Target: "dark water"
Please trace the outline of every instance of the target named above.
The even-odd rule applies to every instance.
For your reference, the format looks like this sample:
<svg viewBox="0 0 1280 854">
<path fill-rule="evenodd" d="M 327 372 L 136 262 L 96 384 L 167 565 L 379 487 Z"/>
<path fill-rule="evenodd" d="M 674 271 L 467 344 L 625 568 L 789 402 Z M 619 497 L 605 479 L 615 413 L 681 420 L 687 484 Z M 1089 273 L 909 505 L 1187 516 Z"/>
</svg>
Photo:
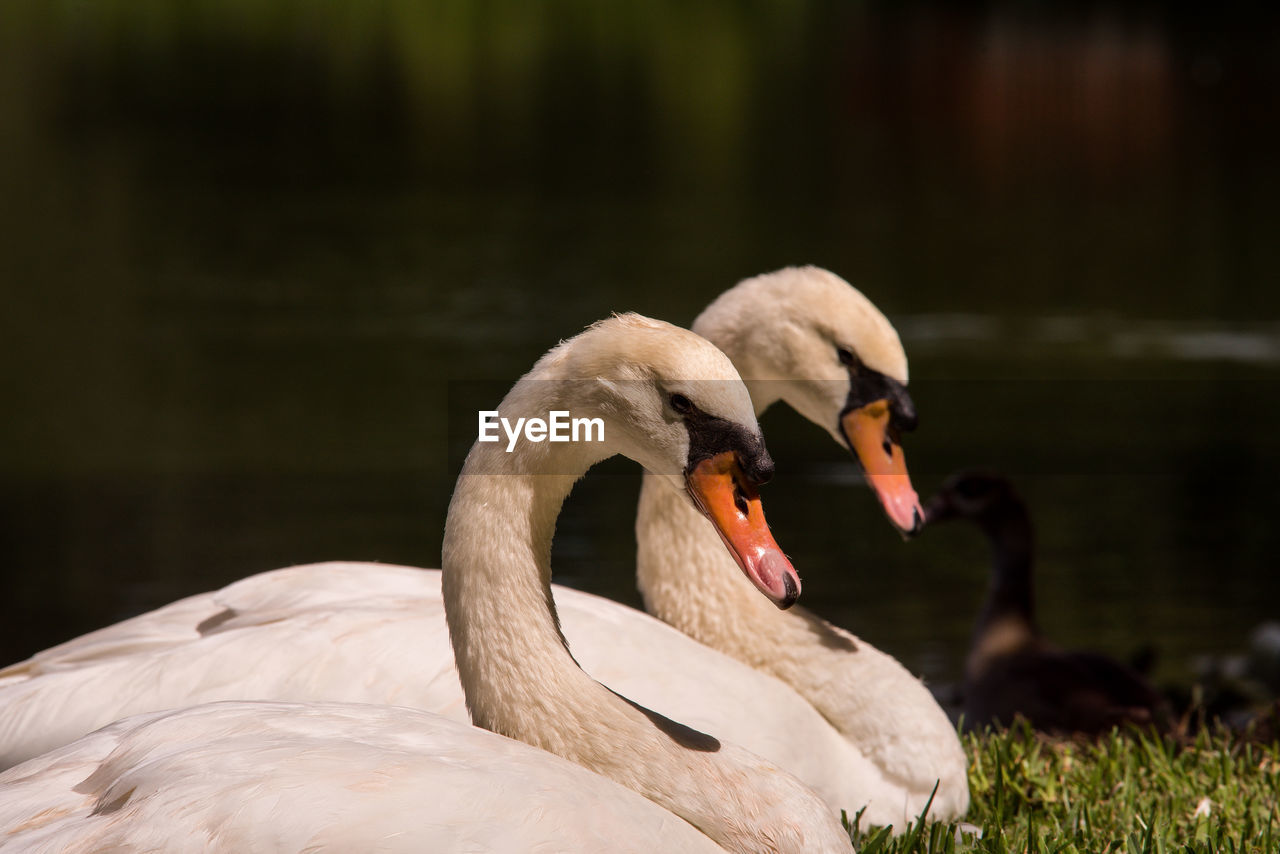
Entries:
<svg viewBox="0 0 1280 854">
<path fill-rule="evenodd" d="M 1104 4 L 1062 15 L 1041 4 L 997 4 L 970 15 L 896 4 L 461 3 L 18 3 L 0 12 L 0 390 L 0 660 L 13 660 L 82 631 L 273 566 L 339 557 L 435 566 L 454 468 L 449 449 L 450 382 L 513 382 L 547 346 L 614 310 L 634 309 L 683 324 L 737 279 L 791 263 L 819 263 L 862 287 L 897 324 L 908 350 L 921 426 L 906 447 L 922 495 L 962 465 L 995 465 L 1016 478 L 1038 523 L 1040 618 L 1054 637 L 1123 655 L 1146 642 L 1161 650 L 1160 677 L 1185 681 L 1190 655 L 1239 649 L 1254 623 L 1280 615 L 1276 486 L 1280 416 L 1280 53 L 1275 22 L 1241 8 L 1221 20 L 1190 19 L 1153 7 Z M 940 682 L 955 679 L 985 580 L 986 552 L 975 531 L 945 528 L 906 545 L 889 529 L 846 456 L 817 429 L 781 409 L 762 420 L 780 473 L 764 495 L 775 532 L 806 578 L 805 601 Z M 616 461 L 580 485 L 562 518 L 555 556 L 558 580 L 634 602 L 632 521 L 638 473 Z"/>
</svg>

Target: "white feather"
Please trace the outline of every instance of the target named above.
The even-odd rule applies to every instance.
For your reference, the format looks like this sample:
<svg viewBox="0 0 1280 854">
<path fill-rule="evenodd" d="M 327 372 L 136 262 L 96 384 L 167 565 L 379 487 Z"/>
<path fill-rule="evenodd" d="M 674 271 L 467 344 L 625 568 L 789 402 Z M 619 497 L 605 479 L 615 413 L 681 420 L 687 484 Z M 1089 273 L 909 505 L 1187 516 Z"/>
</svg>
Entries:
<svg viewBox="0 0 1280 854">
<path fill-rule="evenodd" d="M 170 690 L 186 701 L 243 690 L 257 696 L 381 695 L 424 690 L 427 703 L 456 706 L 456 679 L 444 643 L 438 604 L 442 599 L 458 671 L 472 719 L 603 773 L 612 783 L 539 752 L 422 712 L 385 706 L 216 704 L 129 719 L 0 774 L 0 846 L 23 850 L 220 851 L 406 850 L 715 850 L 713 842 L 736 852 L 847 852 L 848 839 L 828 806 L 796 779 L 760 758 L 654 714 L 600 686 L 578 668 L 560 636 L 550 590 L 549 544 L 559 506 L 579 473 L 621 447 L 657 471 L 679 466 L 688 453 L 688 436 L 664 417 L 665 389 L 693 369 L 716 386 L 698 405 L 749 430 L 758 431 L 748 398 L 727 358 L 692 333 L 629 315 L 597 325 L 553 350 L 507 395 L 502 408 L 600 405 L 595 384 L 545 382 L 577 375 L 648 374 L 609 400 L 611 445 L 595 449 L 563 447 L 511 454 L 477 443 L 459 476 L 446 523 L 442 574 L 388 569 L 388 584 L 372 590 L 360 568 L 326 565 L 265 574 L 71 642 L 5 672 L 14 720 L 29 725 L 41 714 L 83 723 L 111 703 L 166 702 Z M 387 626 L 416 626 L 415 643 L 383 643 Z M 426 580 L 429 595 L 413 599 L 414 586 Z"/>
<path fill-rule="evenodd" d="M 646 475 L 638 524 L 640 584 L 649 609 L 701 642 L 693 642 L 638 612 L 601 598 L 553 586 L 565 635 L 580 664 L 595 678 L 650 708 L 750 749 L 798 775 L 837 809 L 866 809 L 865 821 L 899 826 L 918 815 L 938 783 L 932 816 L 962 816 L 968 805 L 967 762 L 951 724 L 920 680 L 874 646 L 800 608 L 780 613 L 743 578 L 710 526 L 682 495 Z M 0 768 L 55 747 L 124 715 L 220 699 L 340 700 L 408 705 L 467 720 L 442 614 L 438 573 L 369 564 L 328 564 L 267 572 L 84 636 L 0 672 Z M 891 324 L 865 297 L 829 271 L 801 267 L 751 279 L 726 292 L 701 315 L 695 328 L 725 351 L 746 377 L 757 412 L 779 399 L 793 404 L 831 431 L 848 389 L 847 374 L 834 358 L 834 340 L 854 347 L 861 360 L 905 381 L 907 360 Z M 685 378 L 716 376 L 714 358 L 668 365 Z M 539 364 L 564 371 L 570 355 L 557 348 Z M 742 400 L 727 398 L 715 404 L 745 420 Z M 604 382 L 619 396 L 627 383 Z"/>
</svg>

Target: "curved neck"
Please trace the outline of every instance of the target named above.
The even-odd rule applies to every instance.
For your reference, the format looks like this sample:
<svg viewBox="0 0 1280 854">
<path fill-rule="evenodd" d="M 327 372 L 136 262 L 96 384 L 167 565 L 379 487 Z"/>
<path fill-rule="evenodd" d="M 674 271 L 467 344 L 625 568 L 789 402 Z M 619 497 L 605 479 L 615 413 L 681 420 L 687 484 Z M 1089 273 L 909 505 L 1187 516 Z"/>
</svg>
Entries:
<svg viewBox="0 0 1280 854">
<path fill-rule="evenodd" d="M 900 744 L 882 734 L 899 732 L 902 710 L 893 703 L 880 702 L 877 686 L 902 684 L 903 671 L 898 663 L 799 605 L 783 612 L 757 591 L 721 545 L 714 529 L 690 506 L 688 499 L 646 474 L 640 497 L 637 519 L 637 580 L 647 609 L 655 616 L 699 641 L 788 684 L 884 771 L 888 779 L 901 780 Z M 935 707 L 925 689 L 908 701 Z M 950 733 L 949 725 L 939 711 L 940 732 Z M 913 687 L 920 684 L 908 677 L 906 681 Z"/>
<path fill-rule="evenodd" d="M 688 498 L 647 473 L 642 484 L 636 522 L 637 544 L 637 583 L 648 611 L 696 640 L 790 683 L 825 714 L 832 711 L 820 706 L 832 693 L 814 682 L 828 683 L 831 677 L 827 657 L 842 658 L 854 645 L 847 636 L 801 606 L 781 611 L 755 588 L 723 546 L 714 528 L 692 505 Z"/>
<path fill-rule="evenodd" d="M 752 783 L 767 782 L 778 773 L 760 775 L 746 767 L 745 754 L 633 704 L 591 679 L 574 661 L 560 631 L 550 587 L 550 545 L 557 514 L 577 475 L 531 475 L 529 463 L 492 446 L 477 445 L 468 457 L 450 504 L 443 547 L 442 590 L 450 635 L 469 712 L 476 725 L 548 750 L 615 780 L 678 815 L 732 851 L 763 851 L 759 835 L 770 830 L 740 820 L 740 816 L 761 816 L 779 809 L 755 791 Z M 583 472 L 594 460 L 571 457 L 572 446 L 561 446 L 567 458 L 538 460 L 540 470 Z"/>
<path fill-rule="evenodd" d="M 559 681 L 588 681 L 577 667 L 560 632 L 551 591 L 550 550 L 555 518 L 573 483 L 574 477 L 497 471 L 505 461 L 477 445 L 458 480 L 450 505 L 443 544 L 442 589 L 450 635 L 468 709 L 475 725 L 541 746 L 539 727 L 533 726 L 510 699 L 513 690 L 527 692 L 531 673 L 554 673 Z M 484 474 L 470 474 L 476 468 Z"/>
<path fill-rule="evenodd" d="M 442 588 L 448 626 L 468 710 L 476 725 L 546 748 L 539 716 L 527 714 L 530 705 L 558 698 L 555 687 L 569 688 L 569 695 L 590 690 L 590 681 L 577 667 L 561 634 L 551 594 L 550 550 L 555 520 L 576 479 L 607 453 L 601 443 L 525 442 L 513 453 L 501 442 L 475 442 L 467 457 L 450 502 L 443 541 Z M 549 392 L 562 384 L 545 382 L 545 372 L 536 368 L 509 391 L 499 408 L 503 417 L 528 416 L 556 408 Z M 531 674 L 547 674 L 560 684 L 540 691 Z M 529 703 L 511 701 L 528 693 Z"/>
</svg>

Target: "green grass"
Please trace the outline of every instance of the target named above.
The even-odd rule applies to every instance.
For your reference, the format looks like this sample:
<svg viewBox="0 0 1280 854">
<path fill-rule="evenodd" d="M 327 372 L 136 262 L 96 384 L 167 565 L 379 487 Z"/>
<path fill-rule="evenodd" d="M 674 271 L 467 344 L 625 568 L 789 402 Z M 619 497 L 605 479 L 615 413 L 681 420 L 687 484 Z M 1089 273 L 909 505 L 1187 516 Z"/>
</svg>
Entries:
<svg viewBox="0 0 1280 854">
<path fill-rule="evenodd" d="M 857 815 L 848 821 L 857 850 L 863 854 L 905 854 L 909 852 L 1026 852 L 1032 854 L 1083 854 L 1087 852 L 1122 852 L 1126 854 L 1206 854 L 1280 851 L 1280 740 L 1262 741 L 1221 728 L 1207 729 L 1184 741 L 1142 732 L 1115 732 L 1096 741 L 1058 739 L 1036 734 L 1025 726 L 964 736 L 970 767 L 971 806 L 965 822 L 981 831 L 956 823 L 914 823 L 899 837 L 882 828 L 861 828 Z"/>
</svg>

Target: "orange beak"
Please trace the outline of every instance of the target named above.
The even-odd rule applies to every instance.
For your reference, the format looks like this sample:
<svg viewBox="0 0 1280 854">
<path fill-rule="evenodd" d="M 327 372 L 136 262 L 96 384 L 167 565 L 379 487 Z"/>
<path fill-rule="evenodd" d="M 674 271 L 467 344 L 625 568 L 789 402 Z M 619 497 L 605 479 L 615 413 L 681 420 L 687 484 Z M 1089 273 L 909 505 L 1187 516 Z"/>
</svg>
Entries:
<svg viewBox="0 0 1280 854">
<path fill-rule="evenodd" d="M 800 581 L 798 575 L 775 541 L 767 525 L 757 490 L 745 477 L 734 453 L 724 452 L 700 462 L 686 475 L 686 486 L 696 505 L 715 527 L 722 540 L 745 574 L 759 590 L 781 608 L 789 608 L 800 594 Z"/>
<path fill-rule="evenodd" d="M 841 426 L 848 441 L 891 522 L 902 532 L 909 535 L 919 530 L 924 518 L 924 514 L 906 468 L 904 452 L 891 431 L 889 401 L 882 399 L 846 413 L 841 420 Z"/>
</svg>

